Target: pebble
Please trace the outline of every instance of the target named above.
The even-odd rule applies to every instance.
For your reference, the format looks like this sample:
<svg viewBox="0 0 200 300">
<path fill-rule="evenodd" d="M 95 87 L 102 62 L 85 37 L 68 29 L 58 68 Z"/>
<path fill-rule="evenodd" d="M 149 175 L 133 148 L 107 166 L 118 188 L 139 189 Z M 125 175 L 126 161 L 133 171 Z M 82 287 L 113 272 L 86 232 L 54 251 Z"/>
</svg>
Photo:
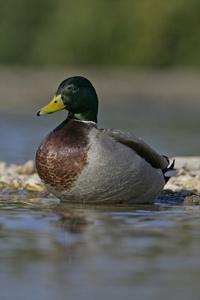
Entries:
<svg viewBox="0 0 200 300">
<path fill-rule="evenodd" d="M 195 204 L 200 203 L 200 157 L 197 156 L 193 157 L 175 157 L 175 168 L 179 169 L 179 173 L 175 176 L 170 178 L 168 182 L 165 186 L 161 196 L 166 198 L 173 193 L 175 197 L 179 197 L 177 195 L 186 199 L 186 202 L 191 204 L 192 202 Z M 47 190 L 41 181 L 35 169 L 35 164 L 33 160 L 29 160 L 23 165 L 18 164 L 14 164 L 8 165 L 4 162 L 0 162 L 0 189 L 23 190 L 33 191 L 40 192 L 46 192 Z"/>
<path fill-rule="evenodd" d="M 166 185 L 165 184 L 165 189 L 170 189 L 174 192 L 177 192 L 181 190 L 186 190 L 187 192 L 191 192 L 191 194 L 195 192 L 200 194 L 200 157 L 193 156 L 195 157 L 175 157 L 175 166 L 179 171 L 179 173 L 175 176 L 170 178 L 170 179 Z"/>
<path fill-rule="evenodd" d="M 35 164 L 33 160 L 28 160 L 25 164 L 21 165 L 17 164 L 12 164 L 8 166 L 5 162 L 0 162 L 0 189 L 6 188 L 13 189 L 22 189 L 29 190 L 38 191 L 42 192 L 47 190 L 46 189 L 35 170 Z"/>
</svg>

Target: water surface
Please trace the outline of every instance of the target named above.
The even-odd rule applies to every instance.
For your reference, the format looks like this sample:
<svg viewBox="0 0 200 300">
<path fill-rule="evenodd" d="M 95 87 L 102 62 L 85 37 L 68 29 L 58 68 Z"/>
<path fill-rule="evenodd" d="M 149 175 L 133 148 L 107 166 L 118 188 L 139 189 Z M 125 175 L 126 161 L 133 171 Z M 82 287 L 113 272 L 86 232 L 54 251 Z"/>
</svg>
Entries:
<svg viewBox="0 0 200 300">
<path fill-rule="evenodd" d="M 95 206 L 60 204 L 58 200 L 37 198 L 25 193 L 16 197 L 9 196 L 2 196 L 0 200 L 0 266 L 0 282 L 1 298 L 5 300 L 84 299 L 90 300 L 113 299 L 149 299 L 199 299 L 200 253 L 200 208 L 196 206 L 172 206 L 168 204 L 160 204 L 144 206 L 135 205 L 129 206 Z"/>
<path fill-rule="evenodd" d="M 184 206 L 182 201 L 165 203 L 158 202 L 154 205 L 105 206 L 77 205 L 60 203 L 58 200 L 45 198 L 40 195 L 20 191 L 14 192 L 0 193 L 0 298 L 4 300 L 53 300 L 57 299 L 94 300 L 111 299 L 138 300 L 199 299 L 200 287 L 199 283 L 200 271 L 200 206 Z M 200 129 L 199 104 L 195 97 L 199 92 L 199 77 L 191 78 L 190 83 L 196 82 L 196 88 L 188 88 L 188 77 L 184 75 L 180 79 L 169 72 L 166 77 L 162 74 L 137 74 L 133 77 L 116 74 L 114 81 L 105 73 L 99 75 L 93 72 L 93 76 L 87 77 L 91 79 L 96 75 L 96 84 L 102 80 L 103 86 L 98 91 L 100 95 L 99 127 L 118 128 L 131 132 L 142 138 L 161 153 L 169 156 L 190 155 L 199 155 L 200 150 L 199 127 Z M 67 77 L 66 70 L 59 72 L 45 70 L 21 72 L 17 69 L 15 73 L 11 70 L 1 72 L 2 110 L 0 114 L 0 161 L 24 163 L 30 159 L 34 159 L 37 148 L 42 139 L 66 117 L 65 111 L 37 118 L 35 112 L 49 102 L 60 81 Z M 161 98 L 163 89 L 166 94 Z M 33 104 L 35 98 L 38 104 Z M 160 94 L 156 94 L 158 89 Z"/>
</svg>

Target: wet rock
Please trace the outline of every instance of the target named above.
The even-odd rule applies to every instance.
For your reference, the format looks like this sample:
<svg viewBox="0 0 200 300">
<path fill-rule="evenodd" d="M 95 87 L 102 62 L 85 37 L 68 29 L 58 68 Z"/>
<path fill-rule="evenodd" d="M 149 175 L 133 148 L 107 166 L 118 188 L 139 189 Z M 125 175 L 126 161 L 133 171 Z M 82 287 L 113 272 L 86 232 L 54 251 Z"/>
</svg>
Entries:
<svg viewBox="0 0 200 300">
<path fill-rule="evenodd" d="M 5 175 L 0 176 L 0 187 L 1 189 L 9 185 L 10 181 L 10 177 L 9 176 L 5 174 Z"/>
<path fill-rule="evenodd" d="M 200 157 L 196 156 L 188 157 L 189 156 L 185 156 L 183 157 L 175 157 L 175 167 L 179 169 L 180 170 L 182 169 L 187 171 L 196 170 L 200 170 Z"/>
<path fill-rule="evenodd" d="M 5 162 L 0 162 L 0 174 L 2 174 L 6 171 L 7 165 Z"/>
<path fill-rule="evenodd" d="M 30 160 L 25 163 L 25 164 L 21 165 L 17 164 L 12 164 L 8 166 L 5 162 L 0 162 L 0 189 L 6 188 L 15 189 L 23 189 L 39 191 L 46 191 L 46 189 L 42 183 L 37 173 L 36 173 L 34 161 Z"/>
<path fill-rule="evenodd" d="M 38 191 L 41 192 L 46 191 L 46 189 L 44 185 L 42 183 L 37 173 L 33 173 L 35 174 L 32 174 L 29 178 L 25 180 L 24 184 L 24 188 L 28 190 Z"/>
<path fill-rule="evenodd" d="M 200 205 L 200 195 L 193 195 L 191 196 L 185 197 L 184 202 L 183 204 L 186 205 Z"/>
<path fill-rule="evenodd" d="M 30 160 L 28 161 L 23 165 L 22 165 L 21 169 L 19 169 L 18 173 L 21 174 L 31 175 L 32 174 L 35 172 L 35 166 L 34 161 Z"/>
<path fill-rule="evenodd" d="M 179 173 L 174 177 L 171 177 L 168 183 L 166 184 L 165 189 L 170 189 L 174 191 L 187 190 L 192 190 L 196 192 L 196 193 L 200 193 L 200 157 L 176 157 L 175 160 L 175 167 L 179 169 Z"/>
<path fill-rule="evenodd" d="M 23 165 L 15 164 L 11 164 L 7 169 L 7 173 L 12 174 L 10 175 L 15 174 L 25 174 L 29 175 L 34 173 L 35 172 L 35 168 L 34 161 L 30 160 L 28 161 Z M 4 170 L 5 172 L 5 169 Z"/>
</svg>

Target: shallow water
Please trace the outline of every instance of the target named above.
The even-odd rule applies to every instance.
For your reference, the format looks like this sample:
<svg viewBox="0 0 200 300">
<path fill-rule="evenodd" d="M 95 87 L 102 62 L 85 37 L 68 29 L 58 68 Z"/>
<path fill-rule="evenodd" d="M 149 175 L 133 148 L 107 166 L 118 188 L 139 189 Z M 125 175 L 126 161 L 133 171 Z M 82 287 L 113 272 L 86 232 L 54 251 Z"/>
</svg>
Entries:
<svg viewBox="0 0 200 300">
<path fill-rule="evenodd" d="M 199 299 L 200 253 L 200 206 L 172 206 L 168 204 L 142 206 L 136 205 L 120 207 L 106 206 L 91 206 L 60 204 L 57 200 L 36 198 L 25 193 L 16 197 L 9 196 L 2 196 L 0 200 L 0 266 L 0 282 L 1 298 L 5 300 L 46 299 L 88 299 L 117 299 Z"/>
<path fill-rule="evenodd" d="M 199 299 L 200 253 L 200 206 L 183 206 L 182 201 L 163 203 L 159 202 L 154 205 L 108 206 L 71 205 L 61 203 L 57 200 L 47 199 L 35 194 L 19 191 L 17 195 L 10 192 L 0 196 L 0 298 L 4 300 L 24 300 L 85 299 L 89 300 L 116 299 L 132 300 L 171 299 L 194 300 Z M 100 100 L 99 127 L 119 128 L 133 133 L 142 138 L 161 153 L 169 156 L 190 155 L 200 155 L 199 124 L 199 101 L 187 99 L 174 96 L 169 99 L 165 96 L 160 102 L 159 98 L 139 97 L 128 92 L 123 98 L 116 92 L 112 99 L 104 92 L 104 101 Z M 22 77 L 18 73 L 12 80 L 3 80 L 4 100 L 7 95 L 14 100 L 18 97 L 18 102 L 9 105 L 4 112 L 0 112 L 0 161 L 24 163 L 28 160 L 34 158 L 37 147 L 44 136 L 65 118 L 66 111 L 38 118 L 34 113 L 51 99 L 40 95 L 43 102 L 33 109 L 32 101 L 39 96 L 46 79 L 49 92 L 49 78 L 41 75 L 36 83 L 32 81 L 34 72 Z M 126 80 L 123 84 L 119 81 L 124 94 L 129 87 Z M 34 92 L 41 80 L 41 88 L 36 95 Z M 20 103 L 20 97 L 30 95 L 30 100 L 26 96 Z M 109 83 L 106 78 L 107 89 L 110 93 Z M 27 86 L 27 94 L 22 92 Z M 158 85 L 156 76 L 154 86 Z M 175 88 L 177 80 L 173 80 Z M 10 90 L 14 83 L 14 91 Z M 2 80 L 6 77 L 3 72 Z M 2 105 L 6 106 L 6 99 Z"/>
</svg>

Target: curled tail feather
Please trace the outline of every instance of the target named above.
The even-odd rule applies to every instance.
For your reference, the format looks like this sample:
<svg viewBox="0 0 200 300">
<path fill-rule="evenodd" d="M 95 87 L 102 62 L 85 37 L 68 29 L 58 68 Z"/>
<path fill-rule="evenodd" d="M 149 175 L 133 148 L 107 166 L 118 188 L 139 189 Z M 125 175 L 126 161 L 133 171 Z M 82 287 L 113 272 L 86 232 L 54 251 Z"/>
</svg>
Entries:
<svg viewBox="0 0 200 300">
<path fill-rule="evenodd" d="M 178 174 L 179 170 L 174 168 L 175 163 L 175 159 L 174 159 L 170 166 L 162 170 L 163 172 L 164 177 L 165 179 L 165 183 L 167 183 L 170 178 L 170 177 L 174 176 Z"/>
</svg>

